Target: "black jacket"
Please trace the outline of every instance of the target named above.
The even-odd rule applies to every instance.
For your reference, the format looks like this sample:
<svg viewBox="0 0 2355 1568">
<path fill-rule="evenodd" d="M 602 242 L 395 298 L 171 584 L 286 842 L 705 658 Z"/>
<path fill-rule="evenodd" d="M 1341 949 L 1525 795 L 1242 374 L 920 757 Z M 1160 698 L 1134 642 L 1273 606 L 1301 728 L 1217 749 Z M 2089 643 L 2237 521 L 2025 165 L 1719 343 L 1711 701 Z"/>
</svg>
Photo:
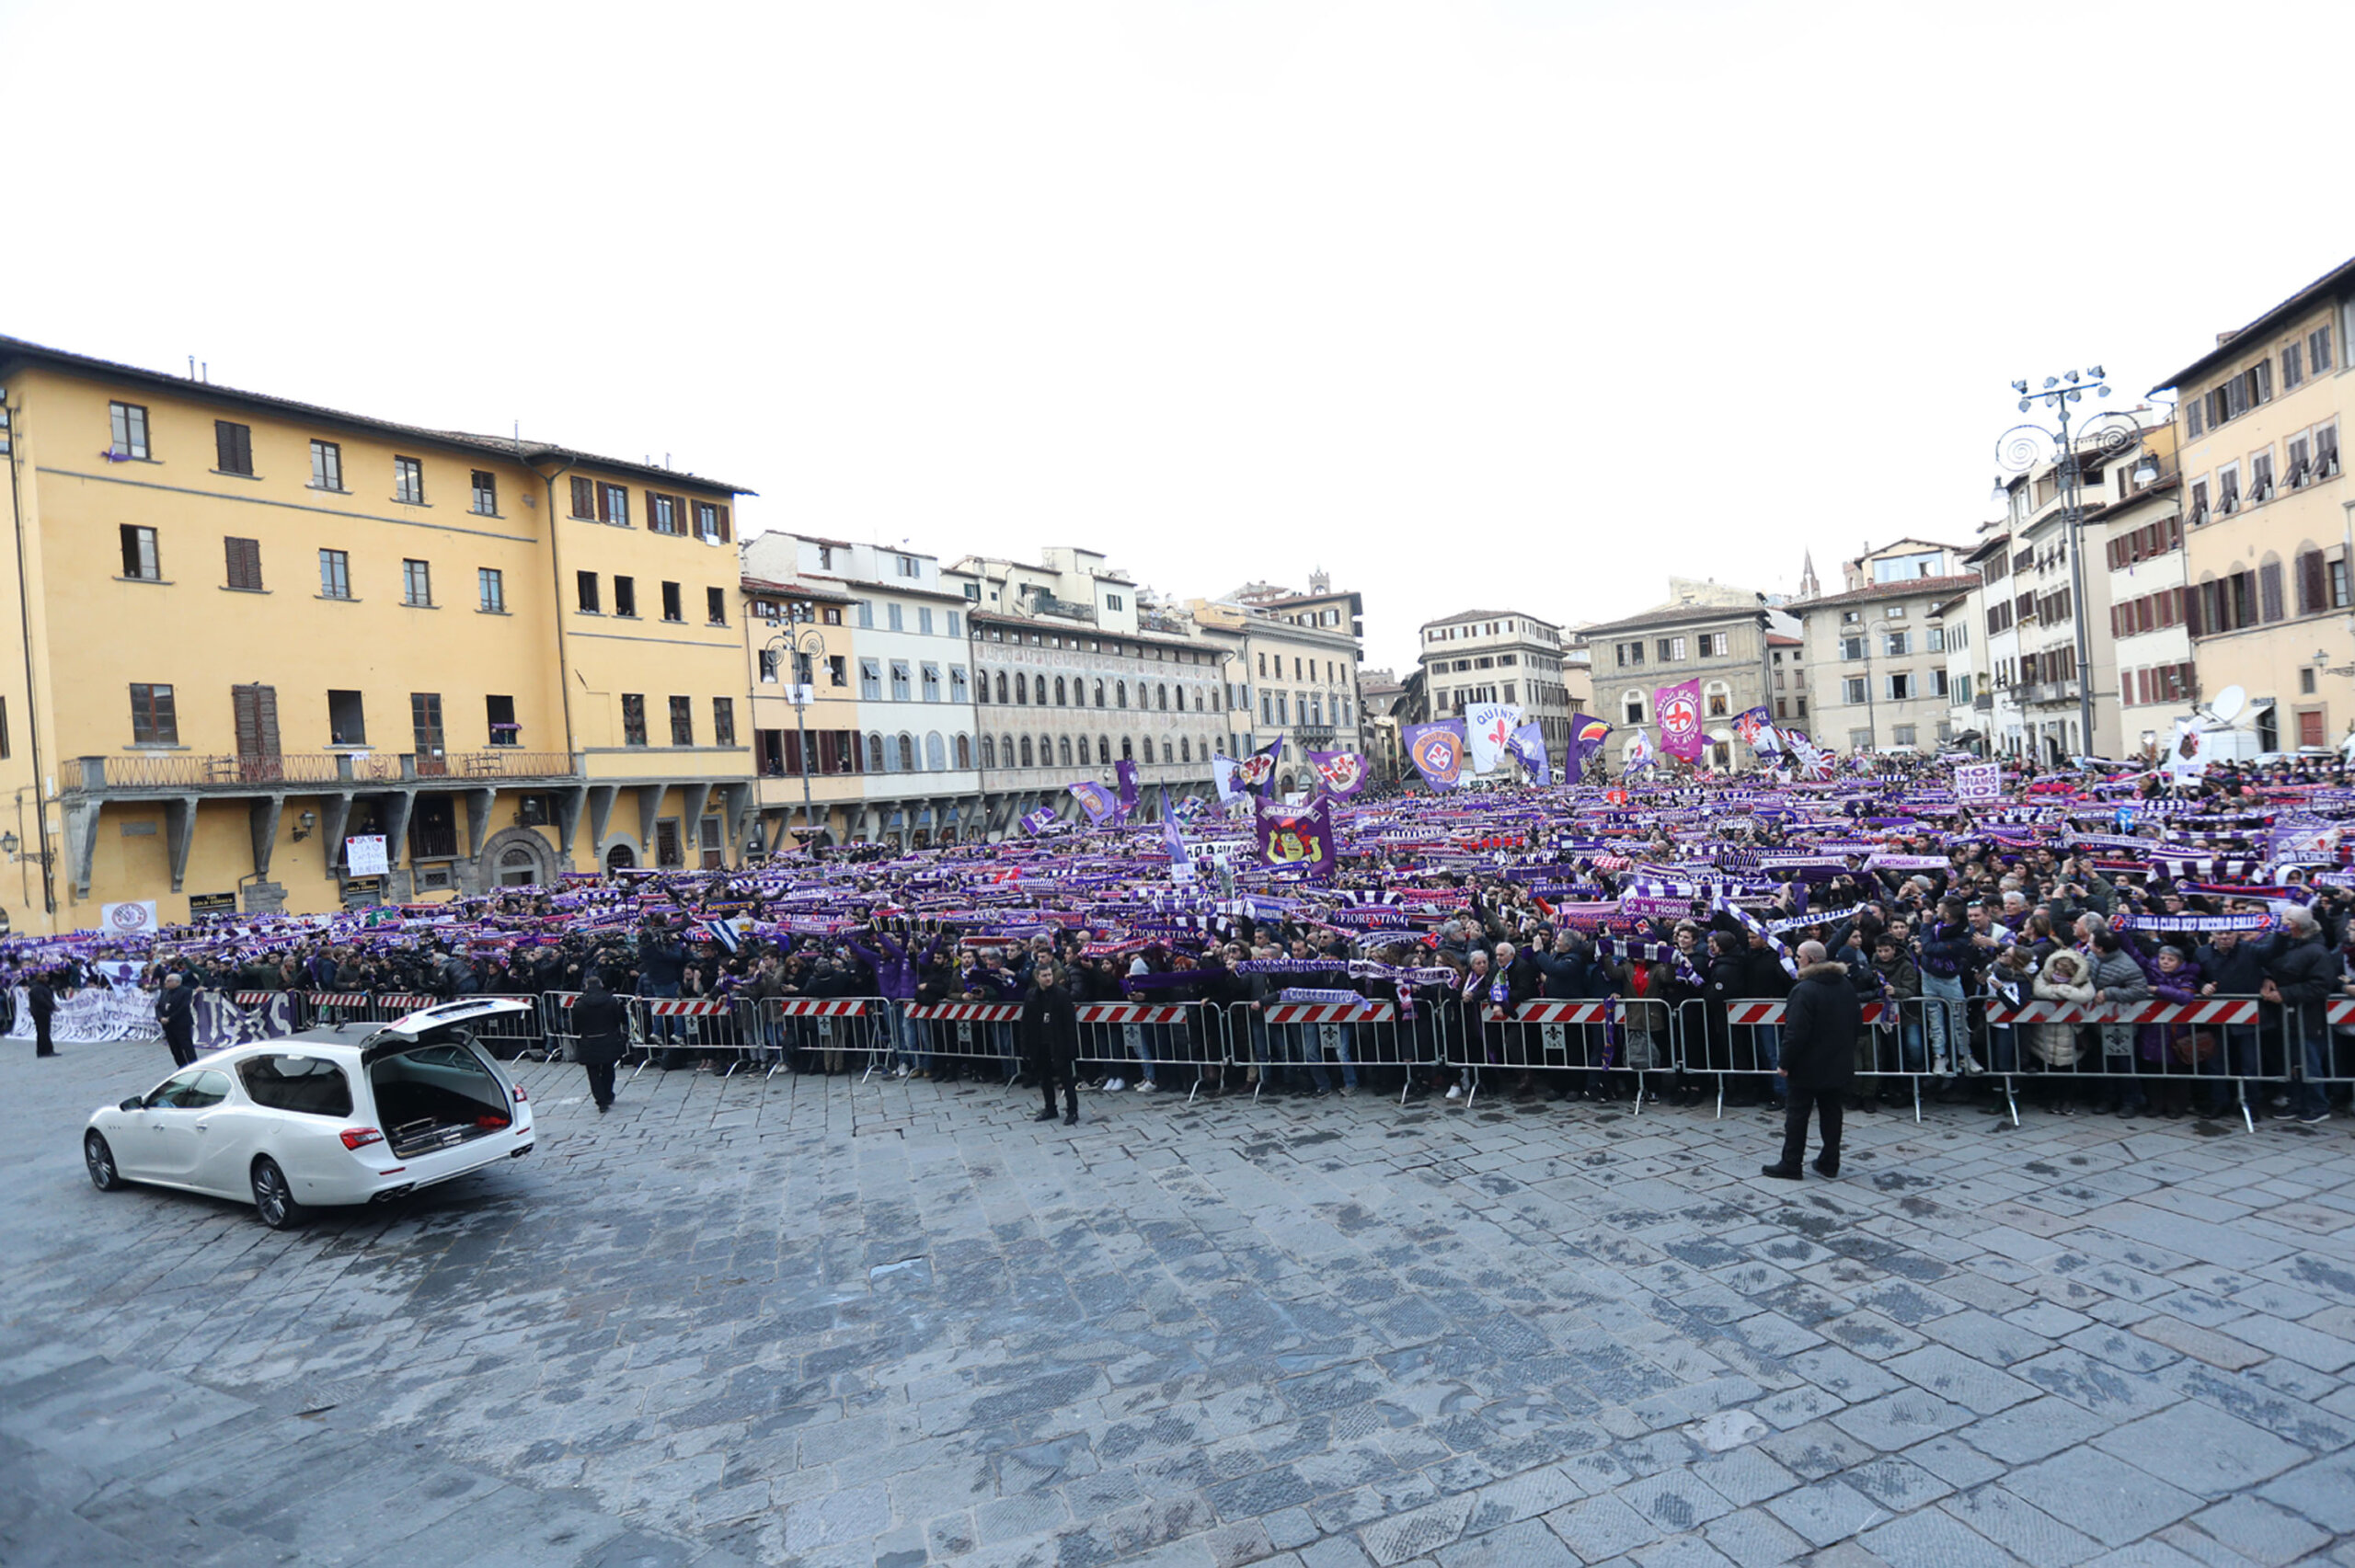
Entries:
<svg viewBox="0 0 2355 1568">
<path fill-rule="evenodd" d="M 1844 1091 L 1853 1083 L 1856 1041 L 1861 1024 L 1861 1010 L 1844 964 L 1828 962 L 1804 967 L 1787 1000 L 1781 1038 L 1781 1065 L 1792 1086 L 1819 1091 Z"/>
<path fill-rule="evenodd" d="M 572 1021 L 577 1036 L 576 1058 L 585 1065 L 611 1065 L 619 1061 L 625 1052 L 626 1012 L 624 1003 L 608 990 L 583 991 L 571 1008 Z"/>
<path fill-rule="evenodd" d="M 187 1045 L 192 1043 L 194 1025 L 191 989 L 185 982 L 179 987 L 164 989 L 157 997 L 156 1011 L 167 1040 L 175 1044 Z"/>
<path fill-rule="evenodd" d="M 1024 1000 L 1018 1025 L 1020 1041 L 1026 1056 L 1035 1059 L 1070 1059 L 1077 1055 L 1078 1042 L 1075 1007 L 1068 991 L 1061 986 L 1032 990 Z"/>
<path fill-rule="evenodd" d="M 2335 954 L 2318 936 L 2302 941 L 2285 941 L 2275 948 L 2266 962 L 2266 977 L 2273 981 L 2286 1007 L 2297 1009 L 2305 1030 L 2317 1032 L 2323 1028 L 2323 1002 L 2338 990 L 2338 967 Z"/>
</svg>

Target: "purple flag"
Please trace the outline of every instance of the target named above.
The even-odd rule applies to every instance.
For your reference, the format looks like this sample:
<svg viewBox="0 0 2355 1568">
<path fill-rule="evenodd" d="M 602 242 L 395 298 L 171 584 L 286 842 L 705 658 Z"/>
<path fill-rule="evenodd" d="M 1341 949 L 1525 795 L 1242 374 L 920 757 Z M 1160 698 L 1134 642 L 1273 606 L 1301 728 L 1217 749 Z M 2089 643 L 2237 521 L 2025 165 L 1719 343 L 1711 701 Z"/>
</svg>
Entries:
<svg viewBox="0 0 2355 1568">
<path fill-rule="evenodd" d="M 1265 800 L 1255 803 L 1255 830 L 1261 863 L 1273 868 L 1305 870 L 1317 876 L 1330 876 L 1336 861 L 1336 847 L 1332 823 L 1333 797 L 1321 795 L 1304 808 L 1271 807 Z"/>
<path fill-rule="evenodd" d="M 1235 763 L 1233 770 L 1233 781 L 1246 792 L 1255 792 L 1262 795 L 1271 794 L 1283 742 L 1281 736 L 1266 747 Z"/>
<path fill-rule="evenodd" d="M 1343 750 L 1328 751 L 1310 750 L 1305 754 L 1327 793 L 1344 798 L 1355 795 L 1364 787 L 1367 776 L 1362 757 L 1354 751 Z"/>
<path fill-rule="evenodd" d="M 1653 693 L 1654 712 L 1660 729 L 1660 750 L 1692 763 L 1699 761 L 1704 751 L 1701 720 L 1701 697 L 1698 679 L 1655 689 Z"/>
<path fill-rule="evenodd" d="M 1515 728 L 1507 739 L 1507 749 L 1529 772 L 1529 776 L 1536 783 L 1544 784 L 1551 782 L 1552 775 L 1541 723 L 1533 720 Z"/>
<path fill-rule="evenodd" d="M 1118 807 L 1120 814 L 1124 818 L 1132 813 L 1139 800 L 1137 764 L 1132 760 L 1124 758 L 1115 764 Z"/>
<path fill-rule="evenodd" d="M 1024 815 L 1018 819 L 1019 825 L 1026 834 L 1036 835 L 1043 831 L 1055 819 L 1053 808 L 1042 807 Z"/>
<path fill-rule="evenodd" d="M 1408 759 L 1434 791 L 1452 790 L 1461 779 L 1465 764 L 1467 745 L 1465 726 L 1462 720 L 1447 720 L 1409 727 L 1402 732 L 1402 741 Z"/>
<path fill-rule="evenodd" d="M 1574 711 L 1569 719 L 1569 753 L 1567 770 L 1571 782 L 1577 782 L 1583 777 L 1587 761 L 1601 751 L 1612 727 L 1609 722 Z"/>
<path fill-rule="evenodd" d="M 1113 792 L 1097 782 L 1073 783 L 1067 786 L 1068 792 L 1079 801 L 1092 823 L 1099 825 L 1114 817 L 1119 811 L 1119 802 Z"/>
</svg>

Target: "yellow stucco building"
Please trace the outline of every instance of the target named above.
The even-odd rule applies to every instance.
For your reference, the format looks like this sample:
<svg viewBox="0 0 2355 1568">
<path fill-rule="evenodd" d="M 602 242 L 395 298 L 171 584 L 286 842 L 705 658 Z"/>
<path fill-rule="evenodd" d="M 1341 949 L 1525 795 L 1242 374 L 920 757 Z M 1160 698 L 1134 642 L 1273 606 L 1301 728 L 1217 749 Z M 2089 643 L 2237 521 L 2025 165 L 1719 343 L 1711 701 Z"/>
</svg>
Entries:
<svg viewBox="0 0 2355 1568">
<path fill-rule="evenodd" d="M 0 338 L 16 589 L 0 599 L 0 902 L 17 933 L 96 927 L 103 903 L 154 898 L 166 923 L 227 908 L 312 911 L 555 877 L 603 864 L 733 864 L 753 812 L 744 611 L 730 511 L 741 487 L 555 446 L 415 428 Z M 385 840 L 385 865 L 371 869 L 366 839 Z"/>
<path fill-rule="evenodd" d="M 2355 724 L 2355 640 L 2350 640 L 2350 542 L 2355 540 L 2355 494 L 2349 491 L 2339 456 L 2339 433 L 2351 385 L 2346 351 L 2355 326 L 2355 261 L 2349 261 L 2266 311 L 2162 384 L 2177 392 L 2185 572 L 2184 623 L 2189 632 L 2199 692 L 2209 698 L 2228 686 L 2243 687 L 2249 704 L 2240 722 L 2263 750 L 2338 745 Z"/>
</svg>

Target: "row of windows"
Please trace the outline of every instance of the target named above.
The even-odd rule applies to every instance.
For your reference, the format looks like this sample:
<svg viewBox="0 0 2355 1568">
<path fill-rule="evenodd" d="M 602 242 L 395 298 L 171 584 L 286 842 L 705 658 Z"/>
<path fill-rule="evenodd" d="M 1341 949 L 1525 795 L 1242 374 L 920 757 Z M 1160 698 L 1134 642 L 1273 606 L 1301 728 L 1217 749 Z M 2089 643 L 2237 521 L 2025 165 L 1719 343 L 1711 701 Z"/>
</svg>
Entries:
<svg viewBox="0 0 2355 1568">
<path fill-rule="evenodd" d="M 1143 660 L 1202 664 L 1213 663 L 1212 656 L 1203 650 L 1170 648 L 1158 644 L 1124 645 L 1120 639 L 1034 631 L 1027 633 L 1029 647 L 1106 654 L 1115 657 L 1132 657 Z M 1015 628 L 1009 635 L 1005 628 L 994 625 L 975 630 L 975 639 L 1021 644 L 1026 636 L 1022 628 Z"/>
<path fill-rule="evenodd" d="M 1729 658 L 1729 633 L 1700 633 L 1692 637 L 1678 635 L 1655 639 L 1651 646 L 1658 663 L 1679 662 L 1693 658 Z M 1643 667 L 1646 662 L 1647 644 L 1643 639 L 1614 645 L 1619 668 Z"/>
<path fill-rule="evenodd" d="M 163 582 L 157 530 L 135 525 L 120 526 L 121 578 L 129 580 Z M 224 535 L 224 587 L 239 591 L 266 592 L 260 542 L 254 539 Z M 350 553 L 339 549 L 318 550 L 319 598 L 354 601 Z M 417 607 L 434 607 L 431 567 L 428 561 L 406 557 L 401 564 L 401 603 Z M 503 571 L 481 567 L 477 573 L 477 608 L 486 613 L 505 613 Z"/>
<path fill-rule="evenodd" d="M 872 731 L 862 738 L 857 732 L 847 730 L 812 732 L 806 750 L 799 732 L 764 728 L 755 733 L 755 762 L 761 775 L 775 777 L 801 776 L 806 756 L 810 774 L 854 774 L 863 773 L 946 771 L 952 765 L 959 771 L 972 768 L 972 739 L 960 732 L 946 741 L 938 731 L 929 733 L 921 742 L 905 731 L 891 738 Z"/>
<path fill-rule="evenodd" d="M 2064 647 L 2020 656 L 2016 665 L 2009 658 L 1997 660 L 1993 676 L 1993 685 L 2000 689 L 2019 685 L 2065 681 L 2075 677 L 2077 670 L 2074 647 Z"/>
<path fill-rule="evenodd" d="M 1713 682 L 1704 689 L 1703 699 L 1706 717 L 1730 717 L 1730 691 L 1722 681 Z M 1629 726 L 1639 726 L 1645 723 L 1645 695 L 1641 692 L 1632 691 L 1624 694 L 1623 706 L 1626 721 Z"/>
<path fill-rule="evenodd" d="M 1891 671 L 1883 675 L 1879 697 L 1894 701 L 1911 700 L 1925 694 L 1920 674 L 1914 671 Z M 1850 676 L 1843 679 L 1843 699 L 1851 705 L 1863 705 L 1868 702 L 1868 677 Z M 1948 673 L 1942 666 L 1930 670 L 1927 694 L 1943 697 L 1948 695 Z"/>
<path fill-rule="evenodd" d="M 2336 421 L 2302 430 L 2283 442 L 2282 464 L 2278 473 L 2271 445 L 2246 455 L 2246 486 L 2243 485 L 2244 467 L 2240 460 L 2220 465 L 2212 475 L 2195 479 L 2189 486 L 2189 525 L 2199 528 L 2216 517 L 2234 515 L 2245 505 L 2257 505 L 2272 498 L 2282 489 L 2296 490 L 2336 475 L 2340 466 Z"/>
<path fill-rule="evenodd" d="M 1328 703 L 1325 693 L 1311 692 L 1289 694 L 1296 698 L 1296 704 L 1288 704 L 1286 692 L 1263 690 L 1259 693 L 1260 724 L 1282 726 L 1295 721 L 1312 727 L 1325 727 L 1328 722 L 1336 727 L 1352 723 L 1353 705 L 1349 699 L 1335 696 Z M 1506 684 L 1506 701 L 1512 701 L 1511 683 Z"/>
<path fill-rule="evenodd" d="M 681 537 L 692 536 L 714 544 L 731 542 L 729 507 L 649 489 L 645 492 L 647 526 L 649 532 Z M 630 527 L 631 494 L 626 486 L 575 475 L 569 481 L 570 512 L 573 519 Z"/>
<path fill-rule="evenodd" d="M 576 603 L 580 613 L 607 614 L 600 574 L 586 570 L 576 572 Z M 617 574 L 611 576 L 611 615 L 619 618 L 637 618 L 638 614 L 635 578 Z M 662 581 L 660 585 L 661 618 L 667 623 L 684 624 L 683 586 L 675 581 Z M 726 625 L 727 591 L 719 587 L 706 588 L 706 624 L 717 626 Z"/>
<path fill-rule="evenodd" d="M 1040 671 L 1034 680 L 1025 671 L 1005 672 L 982 672 L 978 699 L 986 704 L 994 699 L 997 704 L 1068 706 L 1089 706 L 1089 678 L 1054 676 L 1051 700 L 1047 675 Z M 1164 681 L 1149 688 L 1142 681 L 1137 683 L 1137 708 L 1167 711 L 1171 708 L 1169 685 Z M 1117 679 L 1109 688 L 1111 707 L 1129 708 L 1129 683 Z M 1106 681 L 1097 677 L 1092 683 L 1093 707 L 1103 708 L 1109 704 Z M 1211 703 L 1200 689 L 1193 692 L 1193 712 L 1223 711 L 1223 703 Z M 1177 709 L 1186 711 L 1186 689 L 1178 688 Z M 1223 695 L 1213 687 L 1210 696 Z"/>
<path fill-rule="evenodd" d="M 889 659 L 890 700 L 897 702 L 918 700 L 918 689 L 912 681 L 912 673 L 920 683 L 921 700 L 929 704 L 943 701 L 942 666 L 919 660 L 913 670 L 909 660 Z M 873 658 L 860 658 L 860 698 L 867 701 L 884 701 L 884 661 Z M 968 702 L 967 673 L 962 666 L 948 667 L 948 700 L 959 704 Z M 807 656 L 803 657 L 798 669 L 807 670 Z M 839 661 L 830 659 L 830 669 Z"/>
<path fill-rule="evenodd" d="M 1776 720 L 1783 720 L 1794 717 L 1804 719 L 1808 716 L 1808 699 L 1802 695 L 1791 699 L 1776 698 L 1774 704 Z"/>
<path fill-rule="evenodd" d="M 881 629 L 896 632 L 909 631 L 907 607 L 896 602 L 885 602 Z M 935 635 L 936 623 L 933 606 L 914 606 L 914 634 L 921 635 Z M 939 634 L 954 638 L 961 638 L 963 635 L 961 612 L 947 609 L 938 619 Z M 875 601 L 862 600 L 855 602 L 856 624 L 861 629 L 878 629 Z M 827 624 L 840 624 L 839 612 L 834 612 Z"/>
<path fill-rule="evenodd" d="M 694 704 L 691 697 L 673 695 L 666 699 L 671 746 L 695 747 Z M 642 747 L 649 745 L 646 698 L 643 694 L 623 693 L 621 699 L 625 746 Z M 733 702 L 730 698 L 713 697 L 713 746 L 732 747 L 737 744 Z"/>
<path fill-rule="evenodd" d="M 1911 631 L 1900 630 L 1881 633 L 1881 652 L 1884 657 L 1908 657 L 1915 649 Z M 1864 634 L 1844 635 L 1840 640 L 1840 657 L 1844 660 L 1854 661 L 1865 658 L 1867 639 Z M 1923 635 L 1922 647 L 1926 652 L 1945 651 L 1947 641 L 1944 627 L 1927 627 Z"/>
<path fill-rule="evenodd" d="M 2272 399 L 2274 393 L 2273 360 L 2269 356 L 2252 364 L 2187 405 L 2188 433 L 2193 439 Z M 2332 327 L 2326 323 L 2284 347 L 2280 358 L 2281 388 L 2285 392 L 2295 389 L 2310 376 L 2328 372 L 2335 363 Z"/>
<path fill-rule="evenodd" d="M 233 728 L 240 756 L 263 758 L 281 754 L 276 688 L 258 684 L 232 686 Z M 178 746 L 176 686 L 168 683 L 130 683 L 132 745 Z M 438 772 L 431 764 L 447 750 L 442 694 L 414 692 L 408 696 L 415 750 L 421 772 Z M 357 690 L 327 690 L 327 747 L 369 745 L 364 694 Z M 514 700 L 510 693 L 485 695 L 486 745 L 501 749 L 522 744 Z M 0 708 L 0 749 L 5 747 L 5 710 Z"/>
<path fill-rule="evenodd" d="M 2179 549 L 2182 544 L 2182 520 L 2177 516 L 2153 522 L 2108 539 L 2106 544 L 2107 564 L 2112 571 L 2125 569 Z"/>
<path fill-rule="evenodd" d="M 2134 705 L 2160 703 L 2174 704 L 2198 701 L 2199 691 L 2193 664 L 2184 661 L 2120 671 L 2122 702 Z M 2301 674 L 2310 676 L 2310 670 Z"/>
<path fill-rule="evenodd" d="M 1346 663 L 1328 659 L 1324 661 L 1325 680 L 1328 685 L 1344 684 L 1350 680 L 1350 670 Z M 1296 681 L 1316 679 L 1316 659 L 1293 656 L 1292 660 L 1292 678 Z M 1258 675 L 1263 679 L 1270 677 L 1269 655 L 1263 650 L 1258 653 Z M 1282 679 L 1283 656 L 1278 653 L 1274 658 L 1274 679 Z M 1514 655 L 1505 655 L 1498 662 L 1513 663 Z M 1484 658 L 1479 663 L 1485 668 L 1488 661 Z M 1456 668 L 1464 668 L 1463 662 L 1458 660 Z"/>
<path fill-rule="evenodd" d="M 1094 761 L 1091 764 L 1087 738 L 1039 736 L 1035 747 L 1031 736 L 1003 735 L 994 739 L 985 733 L 981 738 L 982 766 L 985 769 L 1005 768 L 1109 766 L 1115 761 L 1112 738 L 1101 735 L 1096 738 Z M 1176 740 L 1161 739 L 1159 761 L 1165 764 L 1208 762 L 1212 754 L 1212 742 L 1205 737 L 1198 744 L 1191 737 L 1178 737 Z M 1137 738 L 1125 736 L 1119 740 L 1119 759 L 1151 763 L 1155 761 L 1155 741 L 1143 738 L 1142 759 L 1136 753 Z"/>
<path fill-rule="evenodd" d="M 119 460 L 155 461 L 150 440 L 149 410 L 145 406 L 117 401 L 109 404 L 109 457 Z M 215 472 L 247 478 L 262 477 L 256 471 L 252 429 L 248 424 L 224 419 L 215 420 Z M 314 439 L 310 442 L 310 488 L 348 495 L 340 442 Z M 396 454 L 392 460 L 392 501 L 405 505 L 428 506 L 422 459 Z M 497 475 L 489 471 L 469 470 L 469 510 L 481 515 L 498 516 Z"/>
</svg>

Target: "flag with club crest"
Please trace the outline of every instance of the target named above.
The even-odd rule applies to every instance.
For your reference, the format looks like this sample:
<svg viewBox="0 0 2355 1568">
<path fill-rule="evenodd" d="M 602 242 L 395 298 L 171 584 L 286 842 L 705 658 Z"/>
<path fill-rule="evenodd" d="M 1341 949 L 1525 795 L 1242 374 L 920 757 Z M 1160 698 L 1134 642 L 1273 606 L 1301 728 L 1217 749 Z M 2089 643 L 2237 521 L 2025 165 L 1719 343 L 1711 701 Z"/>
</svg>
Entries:
<svg viewBox="0 0 2355 1568">
<path fill-rule="evenodd" d="M 1162 814 L 1165 845 L 1168 853 L 1173 880 L 1178 883 L 1189 883 L 1196 880 L 1196 869 L 1179 826 L 1179 818 L 1169 803 L 1166 786 L 1162 789 Z"/>
<path fill-rule="evenodd" d="M 1582 777 L 1588 761 L 1601 752 L 1612 727 L 1607 721 L 1574 711 L 1569 719 L 1569 742 L 1567 772 L 1572 783 Z"/>
<path fill-rule="evenodd" d="M 1454 788 L 1462 777 L 1466 761 L 1465 727 L 1463 720 L 1445 720 L 1406 727 L 1400 738 L 1408 759 L 1432 790 L 1443 792 Z"/>
<path fill-rule="evenodd" d="M 1329 794 L 1345 798 L 1355 795 L 1363 788 L 1368 777 L 1362 757 L 1354 751 L 1343 750 L 1326 751 L 1310 750 L 1306 755 L 1324 789 Z"/>
<path fill-rule="evenodd" d="M 1622 776 L 1626 777 L 1651 766 L 1655 760 L 1653 749 L 1648 738 L 1639 728 L 1633 733 L 1623 753 Z"/>
<path fill-rule="evenodd" d="M 1052 807 L 1041 807 L 1023 815 L 1018 820 L 1020 827 L 1026 834 L 1034 836 L 1042 832 L 1054 821 L 1055 814 Z"/>
<path fill-rule="evenodd" d="M 1233 780 L 1245 790 L 1265 796 L 1272 793 L 1276 778 L 1276 771 L 1283 744 L 1283 738 L 1279 736 L 1275 740 L 1233 765 Z"/>
<path fill-rule="evenodd" d="M 1332 796 L 1320 795 L 1304 807 L 1275 807 L 1263 800 L 1255 804 L 1255 830 L 1261 864 L 1278 869 L 1305 870 L 1317 876 L 1330 876 L 1337 858 L 1333 818 L 1337 804 Z"/>
<path fill-rule="evenodd" d="M 1124 819 L 1132 813 L 1140 799 L 1136 761 L 1124 757 L 1115 764 L 1118 811 Z"/>
<path fill-rule="evenodd" d="M 1470 772 L 1479 775 L 1498 769 L 1502 763 L 1512 731 L 1522 722 L 1522 711 L 1519 704 L 1498 703 L 1476 703 L 1465 706 L 1465 720 Z"/>
<path fill-rule="evenodd" d="M 1689 762 L 1698 762 L 1704 750 L 1701 718 L 1701 697 L 1698 679 L 1654 689 L 1653 697 L 1655 715 L 1660 730 L 1660 751 Z"/>
<path fill-rule="evenodd" d="M 1744 711 L 1733 720 L 1733 728 L 1742 740 L 1752 748 L 1753 751 L 1763 753 L 1779 752 L 1781 746 L 1778 733 L 1765 706 L 1762 704 Z"/>
<path fill-rule="evenodd" d="M 1069 793 L 1079 801 L 1093 824 L 1099 825 L 1116 816 L 1120 808 L 1115 793 L 1098 782 L 1088 781 L 1071 784 L 1067 787 Z"/>
<path fill-rule="evenodd" d="M 1508 749 L 1528 772 L 1529 778 L 1534 783 L 1546 784 L 1552 777 L 1541 721 L 1529 721 L 1513 729 L 1508 742 Z"/>
</svg>

